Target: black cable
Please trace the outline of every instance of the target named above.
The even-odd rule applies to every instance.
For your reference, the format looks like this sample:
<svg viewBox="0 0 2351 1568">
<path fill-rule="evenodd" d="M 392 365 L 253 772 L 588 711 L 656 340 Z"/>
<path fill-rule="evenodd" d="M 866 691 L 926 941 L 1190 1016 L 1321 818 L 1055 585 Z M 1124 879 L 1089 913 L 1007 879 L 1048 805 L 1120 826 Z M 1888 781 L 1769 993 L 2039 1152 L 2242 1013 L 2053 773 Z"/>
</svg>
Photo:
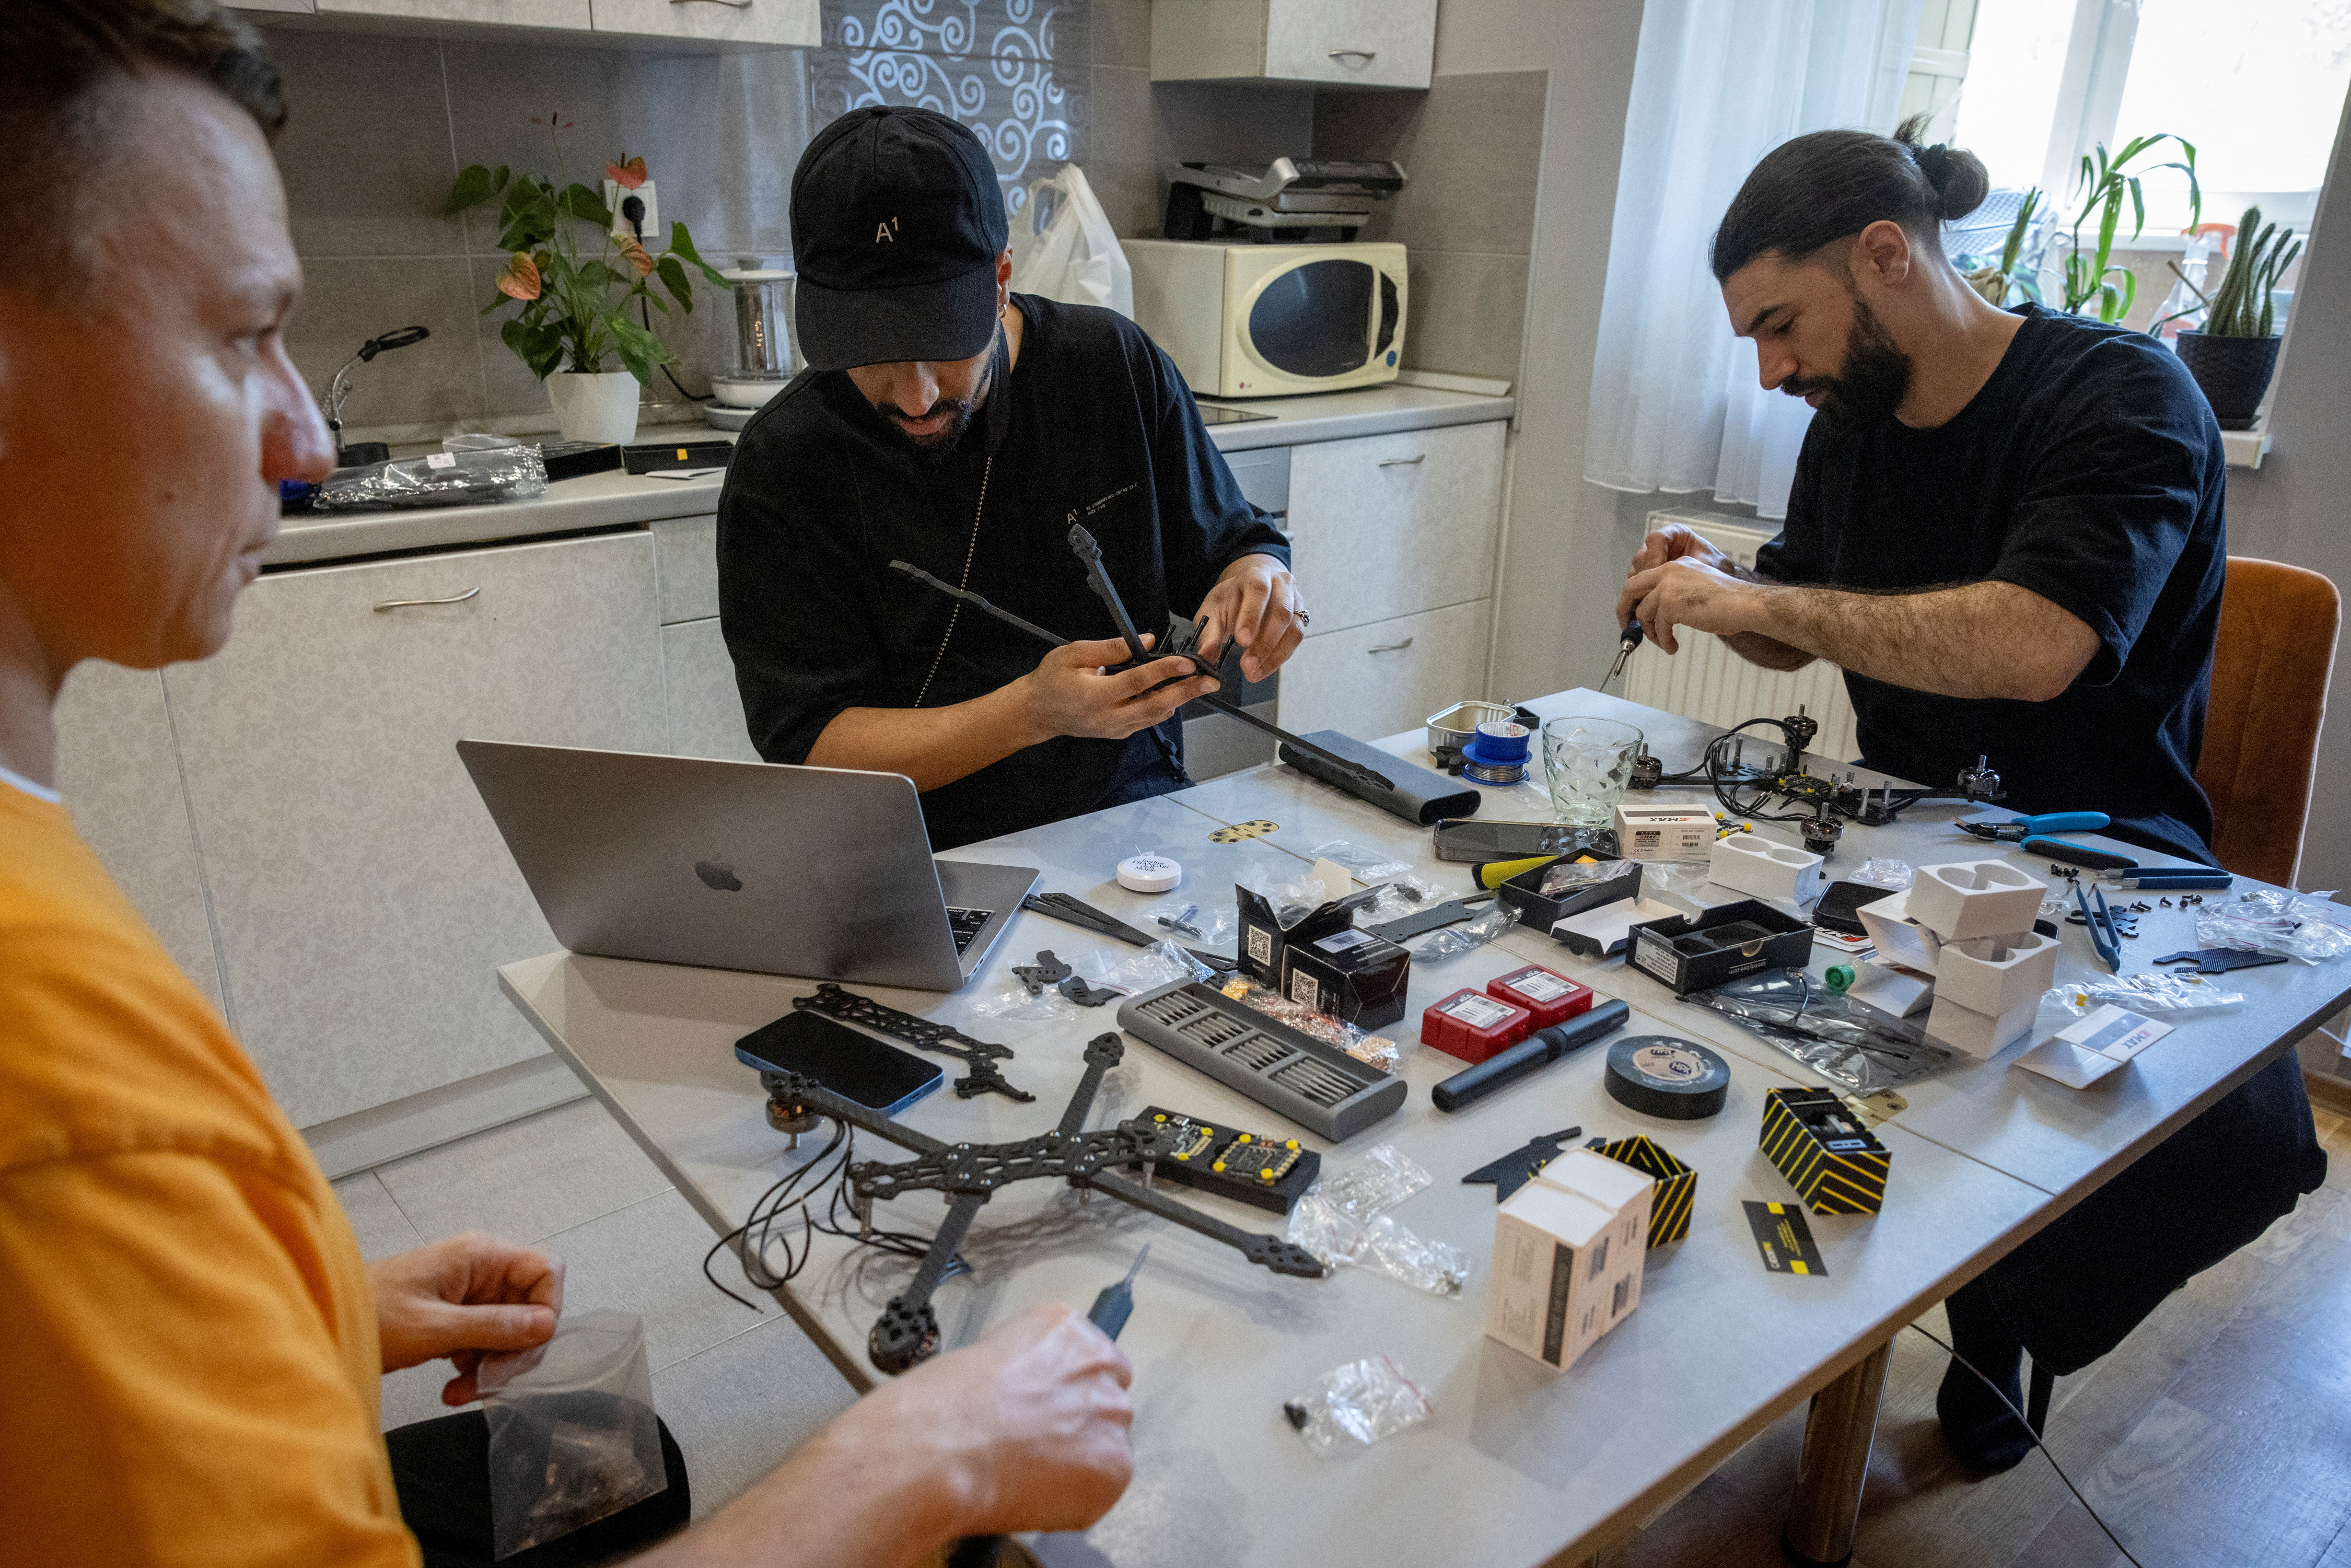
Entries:
<svg viewBox="0 0 2351 1568">
<path fill-rule="evenodd" d="M 2046 1447 L 2040 1433 L 2033 1430 L 2029 1420 L 2008 1398 L 2002 1389 L 1984 1373 L 1958 1354 L 1952 1346 L 1916 1323 L 1905 1324 L 1949 1353 L 1953 1360 L 1980 1380 L 2025 1428 L 2031 1437 L 2034 1448 L 2040 1450 L 2068 1490 L 2114 1545 L 2135 1568 L 2144 1568 L 2080 1492 Z"/>
<path fill-rule="evenodd" d="M 643 217 L 645 209 L 642 199 L 632 194 L 622 201 L 621 213 L 630 223 L 633 235 L 641 246 L 643 239 Z M 715 392 L 696 395 L 683 386 L 668 364 L 659 367 L 676 392 L 690 402 L 700 402 L 715 398 Z M 641 319 L 648 334 L 652 333 L 650 319 L 649 300 L 640 298 Z"/>
</svg>

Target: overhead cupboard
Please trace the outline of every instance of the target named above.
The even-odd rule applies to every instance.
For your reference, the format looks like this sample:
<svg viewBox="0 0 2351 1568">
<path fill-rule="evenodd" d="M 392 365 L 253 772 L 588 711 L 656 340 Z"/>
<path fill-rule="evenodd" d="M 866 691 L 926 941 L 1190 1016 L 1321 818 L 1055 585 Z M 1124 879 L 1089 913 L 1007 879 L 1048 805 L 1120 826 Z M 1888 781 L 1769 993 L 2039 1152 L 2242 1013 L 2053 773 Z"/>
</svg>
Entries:
<svg viewBox="0 0 2351 1568">
<path fill-rule="evenodd" d="M 469 32 L 580 36 L 567 41 L 686 50 L 818 47 L 821 41 L 819 0 L 241 0 L 239 6 L 265 24 L 306 16 L 314 26 L 371 32 L 453 28 Z"/>
<path fill-rule="evenodd" d="M 570 1098 L 578 1090 L 497 990 L 493 969 L 557 946 L 453 748 L 464 737 L 754 760 L 717 616 L 715 518 L 705 513 L 599 531 L 269 569 L 241 598 L 230 644 L 214 659 L 143 673 L 89 664 L 70 675 L 59 708 L 59 786 L 81 830 L 174 957 L 223 1012 L 295 1123 L 306 1129 L 417 1114 L 326 1163 L 352 1169 L 538 1108 L 513 1082 L 546 1065 L 545 1092 Z M 1290 530 L 1313 631 L 1280 674 L 1278 718 L 1294 731 L 1334 727 L 1368 738 L 1395 732 L 1484 687 L 1504 425 L 1500 421 L 1235 452 L 1235 468 Z"/>
</svg>

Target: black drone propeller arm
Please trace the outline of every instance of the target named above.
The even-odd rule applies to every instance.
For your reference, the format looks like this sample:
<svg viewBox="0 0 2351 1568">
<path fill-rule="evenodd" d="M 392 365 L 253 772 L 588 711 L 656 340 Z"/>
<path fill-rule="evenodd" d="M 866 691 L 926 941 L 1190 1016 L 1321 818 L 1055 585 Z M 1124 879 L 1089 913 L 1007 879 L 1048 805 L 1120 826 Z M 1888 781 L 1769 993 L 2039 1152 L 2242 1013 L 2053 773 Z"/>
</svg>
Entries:
<svg viewBox="0 0 2351 1568">
<path fill-rule="evenodd" d="M 1109 612 L 1114 626 L 1138 664 L 1150 657 L 1123 601 L 1102 565 L 1102 553 L 1096 541 L 1081 525 L 1071 523 L 1067 538 L 1074 552 L 1085 566 L 1089 585 Z"/>
</svg>

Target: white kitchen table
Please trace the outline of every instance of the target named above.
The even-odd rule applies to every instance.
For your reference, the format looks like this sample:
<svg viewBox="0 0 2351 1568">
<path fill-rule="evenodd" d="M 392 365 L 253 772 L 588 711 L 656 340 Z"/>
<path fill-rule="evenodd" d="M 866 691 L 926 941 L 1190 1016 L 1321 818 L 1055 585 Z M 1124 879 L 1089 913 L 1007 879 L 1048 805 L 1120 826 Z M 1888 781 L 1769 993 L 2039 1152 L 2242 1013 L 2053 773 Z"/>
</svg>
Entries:
<svg viewBox="0 0 2351 1568">
<path fill-rule="evenodd" d="M 1489 948 L 1415 969 L 1400 1039 L 1411 1092 L 1402 1110 L 1335 1148 L 1130 1036 L 1087 1124 L 1106 1126 L 1151 1104 L 1299 1140 L 1337 1167 L 1387 1142 L 1426 1166 L 1436 1183 L 1393 1211 L 1398 1223 L 1463 1249 L 1473 1263 L 1462 1295 L 1441 1299 L 1356 1270 L 1313 1281 L 1272 1276 L 1213 1241 L 1122 1205 L 1041 1180 L 1005 1187 L 982 1210 L 962 1249 L 974 1271 L 942 1287 L 934 1301 L 949 1347 L 1042 1299 L 1083 1305 L 1152 1242 L 1122 1345 L 1136 1365 L 1135 1482 L 1092 1531 L 1025 1542 L 1047 1563 L 1192 1564 L 1406 1559 L 1515 1564 L 1589 1558 L 1656 1515 L 1798 1401 L 1815 1397 L 1790 1539 L 1824 1560 L 1848 1548 L 1891 1337 L 2343 1004 L 2342 967 L 2261 968 L 2231 977 L 2253 999 L 2241 1014 L 2184 1027 L 2091 1091 L 2068 1091 L 1996 1059 L 1905 1090 L 1910 1107 L 1877 1131 L 1894 1156 L 1881 1215 L 1811 1218 L 1826 1277 L 1771 1274 L 1762 1268 L 1740 1201 L 1793 1196 L 1756 1147 L 1764 1091 L 1822 1081 L 1765 1042 L 1617 963 L 1586 965 L 1541 933 L 1519 927 Z M 770 1184 L 816 1155 L 821 1137 L 791 1151 L 764 1119 L 765 1094 L 732 1044 L 814 989 L 808 981 L 554 953 L 501 968 L 501 985 L 717 1232 L 735 1228 Z M 1649 1254 L 1641 1308 L 1562 1375 L 1483 1338 L 1494 1190 L 1458 1178 L 1538 1134 L 1573 1126 L 1591 1135 L 1646 1133 L 1700 1173 L 1689 1237 Z M 1195 789 L 950 852 L 952 857 L 1037 866 L 1042 883 L 1133 922 L 1161 898 L 1127 893 L 1111 879 L 1118 859 L 1153 848 L 1186 864 L 1186 894 L 1223 903 L 1232 881 L 1293 878 L 1313 849 L 1334 838 L 1389 852 L 1445 885 L 1468 888 L 1467 868 L 1434 861 L 1426 831 L 1271 764 Z M 1601 1050 L 1589 1050 L 1449 1116 L 1434 1111 L 1426 1090 L 1464 1064 L 1415 1043 L 1421 1009 L 1533 957 L 1633 1005 L 1632 1032 L 1677 1032 L 1715 1044 L 1733 1068 L 1729 1105 L 1694 1124 L 1644 1117 L 1604 1095 Z M 1050 1128 L 1081 1074 L 1084 1041 L 1116 1024 L 1109 1008 L 1064 1021 L 1017 1023 L 973 1015 L 1038 949 L 1117 946 L 1046 917 L 1018 920 L 980 976 L 957 995 L 851 988 L 1016 1051 L 1002 1071 L 1037 1103 L 935 1093 L 904 1113 L 907 1124 L 947 1142 L 1015 1141 Z M 1342 1362 L 1392 1355 L 1430 1396 L 1428 1425 L 1332 1461 L 1316 1459 L 1281 1417 L 1280 1405 Z M 806 1270 L 776 1297 L 858 1386 L 872 1384 L 865 1336 L 912 1262 L 820 1235 Z M 1950 809 L 1918 808 L 1896 829 L 1848 829 L 1835 869 L 1876 852 L 1920 862 L 2008 853 L 1949 830 Z M 1671 769 L 1692 761 L 1706 727 L 1581 691 L 1535 703 L 1537 712 L 1635 716 Z M 1279 1216 L 1170 1186 L 1167 1192 L 1242 1228 L 1280 1233 Z M 927 1232 L 945 1208 L 917 1194 L 877 1209 L 877 1225 Z M 1264 837 L 1219 846 L 1208 835 L 1228 822 L 1272 821 Z M 1535 814 L 1525 790 L 1491 792 L 1488 815 Z M 2171 951 L 2165 926 L 2146 915 L 2133 956 Z M 861 1134 L 858 1158 L 904 1156 Z M 1418 760 L 1417 732 L 1383 744 Z"/>
</svg>

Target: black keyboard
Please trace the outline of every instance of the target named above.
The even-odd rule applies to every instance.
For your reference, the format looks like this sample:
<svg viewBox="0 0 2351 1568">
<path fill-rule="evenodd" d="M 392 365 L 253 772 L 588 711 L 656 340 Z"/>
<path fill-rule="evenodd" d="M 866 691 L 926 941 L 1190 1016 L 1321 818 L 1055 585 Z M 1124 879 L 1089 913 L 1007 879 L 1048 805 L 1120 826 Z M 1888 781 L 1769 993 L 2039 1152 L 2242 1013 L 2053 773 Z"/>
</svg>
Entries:
<svg viewBox="0 0 2351 1568">
<path fill-rule="evenodd" d="M 948 906 L 946 910 L 958 956 L 962 956 L 996 912 L 991 910 L 968 909 Z"/>
</svg>

